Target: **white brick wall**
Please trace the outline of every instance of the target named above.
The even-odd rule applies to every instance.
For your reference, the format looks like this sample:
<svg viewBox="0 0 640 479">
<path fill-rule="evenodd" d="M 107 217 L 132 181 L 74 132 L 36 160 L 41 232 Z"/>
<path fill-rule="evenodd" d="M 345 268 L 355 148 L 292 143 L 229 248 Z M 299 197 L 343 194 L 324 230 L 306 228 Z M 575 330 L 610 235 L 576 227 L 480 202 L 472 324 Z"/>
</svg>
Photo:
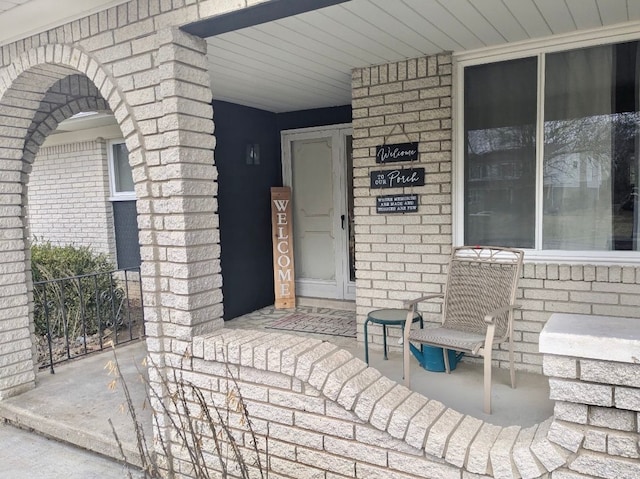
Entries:
<svg viewBox="0 0 640 479">
<path fill-rule="evenodd" d="M 225 411 L 230 390 L 238 386 L 256 434 L 264 470 L 269 467 L 269 477 L 297 479 L 317 477 L 392 478 L 403 479 L 431 477 L 445 479 L 482 478 L 549 478 L 549 472 L 565 465 L 571 451 L 561 442 L 552 443 L 548 438 L 559 427 L 551 420 L 529 428 L 493 426 L 475 418 L 461 414 L 389 380 L 357 358 L 329 343 L 310 339 L 300 342 L 300 338 L 291 335 L 244 330 L 222 330 L 213 334 L 194 338 L 189 361 L 183 361 L 182 379 L 201 388 L 210 408 L 215 405 Z M 228 422 L 235 436 L 244 439 L 240 445 L 247 461 L 253 463 L 254 453 L 249 446 L 252 435 L 233 413 Z M 196 477 L 188 472 L 187 457 L 182 457 L 179 477 Z M 627 450 L 630 446 L 621 436 L 614 447 Z M 217 461 L 211 461 L 210 466 L 216 469 Z"/>
<path fill-rule="evenodd" d="M 359 327 L 358 339 L 363 340 L 362 325 L 368 311 L 381 308 L 400 308 L 406 300 L 415 298 L 427 293 L 442 291 L 445 267 L 451 247 L 451 57 L 447 54 L 354 70 L 352 81 L 353 90 L 354 180 L 356 239 L 356 301 Z M 419 160 L 411 163 L 393 163 L 394 167 L 425 167 L 425 186 L 408 188 L 370 189 L 370 170 L 391 169 L 375 162 L 376 145 L 401 142 L 419 142 Z M 412 193 L 419 196 L 419 212 L 410 214 L 375 214 L 375 197 L 382 194 L 393 194 Z M 381 343 L 381 329 L 374 326 L 369 329 L 374 346 Z M 425 311 L 438 312 L 438 305 L 424 305 Z M 399 335 L 398 329 L 390 328 L 391 334 Z"/>
<path fill-rule="evenodd" d="M 575 335 L 601 334 L 602 326 L 593 322 L 591 318 L 578 315 L 573 319 L 586 323 L 582 331 L 575 331 L 574 323 L 565 322 L 559 317 L 554 317 L 552 330 L 543 330 L 542 334 L 548 341 L 543 342 L 544 360 L 544 373 L 550 377 L 550 397 L 556 401 L 554 413 L 555 421 L 549 432 L 549 440 L 577 453 L 557 474 L 558 478 L 574 477 L 570 474 L 580 474 L 576 477 L 621 478 L 640 478 L 640 364 L 635 354 L 639 349 L 639 344 L 635 319 L 632 326 L 622 322 L 614 325 L 611 321 L 604 340 L 607 348 L 617 349 L 617 361 L 603 360 L 607 352 L 597 348 L 595 356 L 593 346 L 587 341 L 582 341 Z M 615 318 L 601 317 L 602 322 Z M 620 324 L 624 325 L 619 332 Z"/>
<path fill-rule="evenodd" d="M 28 217 L 32 241 L 37 242 L 48 241 L 56 245 L 65 245 L 88 246 L 97 252 L 108 254 L 115 263 L 115 243 L 113 227 L 113 213 L 109 197 L 107 155 L 105 141 L 99 140 L 41 148 L 35 160 L 29 180 L 28 197 Z"/>
</svg>

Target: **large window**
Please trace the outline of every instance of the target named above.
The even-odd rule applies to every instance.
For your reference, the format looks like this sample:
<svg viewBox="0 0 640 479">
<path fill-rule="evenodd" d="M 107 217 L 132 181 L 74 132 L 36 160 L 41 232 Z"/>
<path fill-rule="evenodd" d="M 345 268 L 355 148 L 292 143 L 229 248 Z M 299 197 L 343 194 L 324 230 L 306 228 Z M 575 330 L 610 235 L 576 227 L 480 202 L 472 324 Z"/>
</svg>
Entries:
<svg viewBox="0 0 640 479">
<path fill-rule="evenodd" d="M 638 250 L 639 231 L 637 181 L 640 152 L 640 54 L 639 41 L 542 54 L 514 60 L 464 67 L 464 243 L 469 244 L 489 244 L 547 250 L 578 251 L 595 251 Z"/>
</svg>

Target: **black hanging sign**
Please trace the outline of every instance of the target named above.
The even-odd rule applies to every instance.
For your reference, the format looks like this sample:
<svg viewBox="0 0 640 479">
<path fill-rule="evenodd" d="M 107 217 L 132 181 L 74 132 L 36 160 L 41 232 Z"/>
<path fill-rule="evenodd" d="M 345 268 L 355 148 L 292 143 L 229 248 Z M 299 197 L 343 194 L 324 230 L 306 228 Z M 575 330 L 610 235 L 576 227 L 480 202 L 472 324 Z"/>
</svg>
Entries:
<svg viewBox="0 0 640 479">
<path fill-rule="evenodd" d="M 370 189 L 391 188 L 417 186 L 425 186 L 425 168 L 410 168 L 406 169 L 402 169 L 388 170 L 379 170 L 371 171 L 370 176 Z"/>
<path fill-rule="evenodd" d="M 414 194 L 406 194 L 404 195 L 388 195 L 376 197 L 376 213 L 399 213 L 418 212 L 418 196 Z"/>
<path fill-rule="evenodd" d="M 380 145 L 376 147 L 376 163 L 387 163 L 407 161 L 414 161 L 418 159 L 418 142 L 412 142 L 410 143 L 403 143 L 387 145 Z"/>
</svg>

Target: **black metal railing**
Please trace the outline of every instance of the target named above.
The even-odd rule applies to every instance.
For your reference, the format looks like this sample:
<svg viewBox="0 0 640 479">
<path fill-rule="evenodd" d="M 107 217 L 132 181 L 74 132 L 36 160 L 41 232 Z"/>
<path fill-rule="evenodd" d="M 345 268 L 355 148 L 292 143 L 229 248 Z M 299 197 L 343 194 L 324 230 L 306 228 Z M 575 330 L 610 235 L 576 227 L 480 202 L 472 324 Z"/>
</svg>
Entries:
<svg viewBox="0 0 640 479">
<path fill-rule="evenodd" d="M 103 350 L 108 347 L 142 338 L 144 334 L 144 321 L 141 280 L 139 268 L 127 268 L 44 281 L 34 283 L 34 318 L 36 333 L 38 340 L 38 363 L 41 369 L 48 368 L 54 374 L 54 365 L 75 358 Z"/>
</svg>

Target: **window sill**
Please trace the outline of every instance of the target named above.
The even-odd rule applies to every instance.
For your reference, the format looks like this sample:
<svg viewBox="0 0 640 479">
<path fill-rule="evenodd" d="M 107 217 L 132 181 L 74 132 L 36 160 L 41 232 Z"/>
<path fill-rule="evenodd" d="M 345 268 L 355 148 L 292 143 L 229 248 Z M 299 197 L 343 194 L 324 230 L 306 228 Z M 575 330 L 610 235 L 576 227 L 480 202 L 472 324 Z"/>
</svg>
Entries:
<svg viewBox="0 0 640 479">
<path fill-rule="evenodd" d="M 603 251 L 599 252 L 593 251 L 570 251 L 550 250 L 542 251 L 538 250 L 524 249 L 525 253 L 524 258 L 525 263 L 573 264 L 578 265 L 590 264 L 606 266 L 611 265 L 615 266 L 628 265 L 640 265 L 640 251 Z"/>
<path fill-rule="evenodd" d="M 132 194 L 120 194 L 113 196 L 109 196 L 109 201 L 113 202 L 120 201 L 136 201 L 136 197 L 135 193 L 130 193 Z"/>
</svg>

